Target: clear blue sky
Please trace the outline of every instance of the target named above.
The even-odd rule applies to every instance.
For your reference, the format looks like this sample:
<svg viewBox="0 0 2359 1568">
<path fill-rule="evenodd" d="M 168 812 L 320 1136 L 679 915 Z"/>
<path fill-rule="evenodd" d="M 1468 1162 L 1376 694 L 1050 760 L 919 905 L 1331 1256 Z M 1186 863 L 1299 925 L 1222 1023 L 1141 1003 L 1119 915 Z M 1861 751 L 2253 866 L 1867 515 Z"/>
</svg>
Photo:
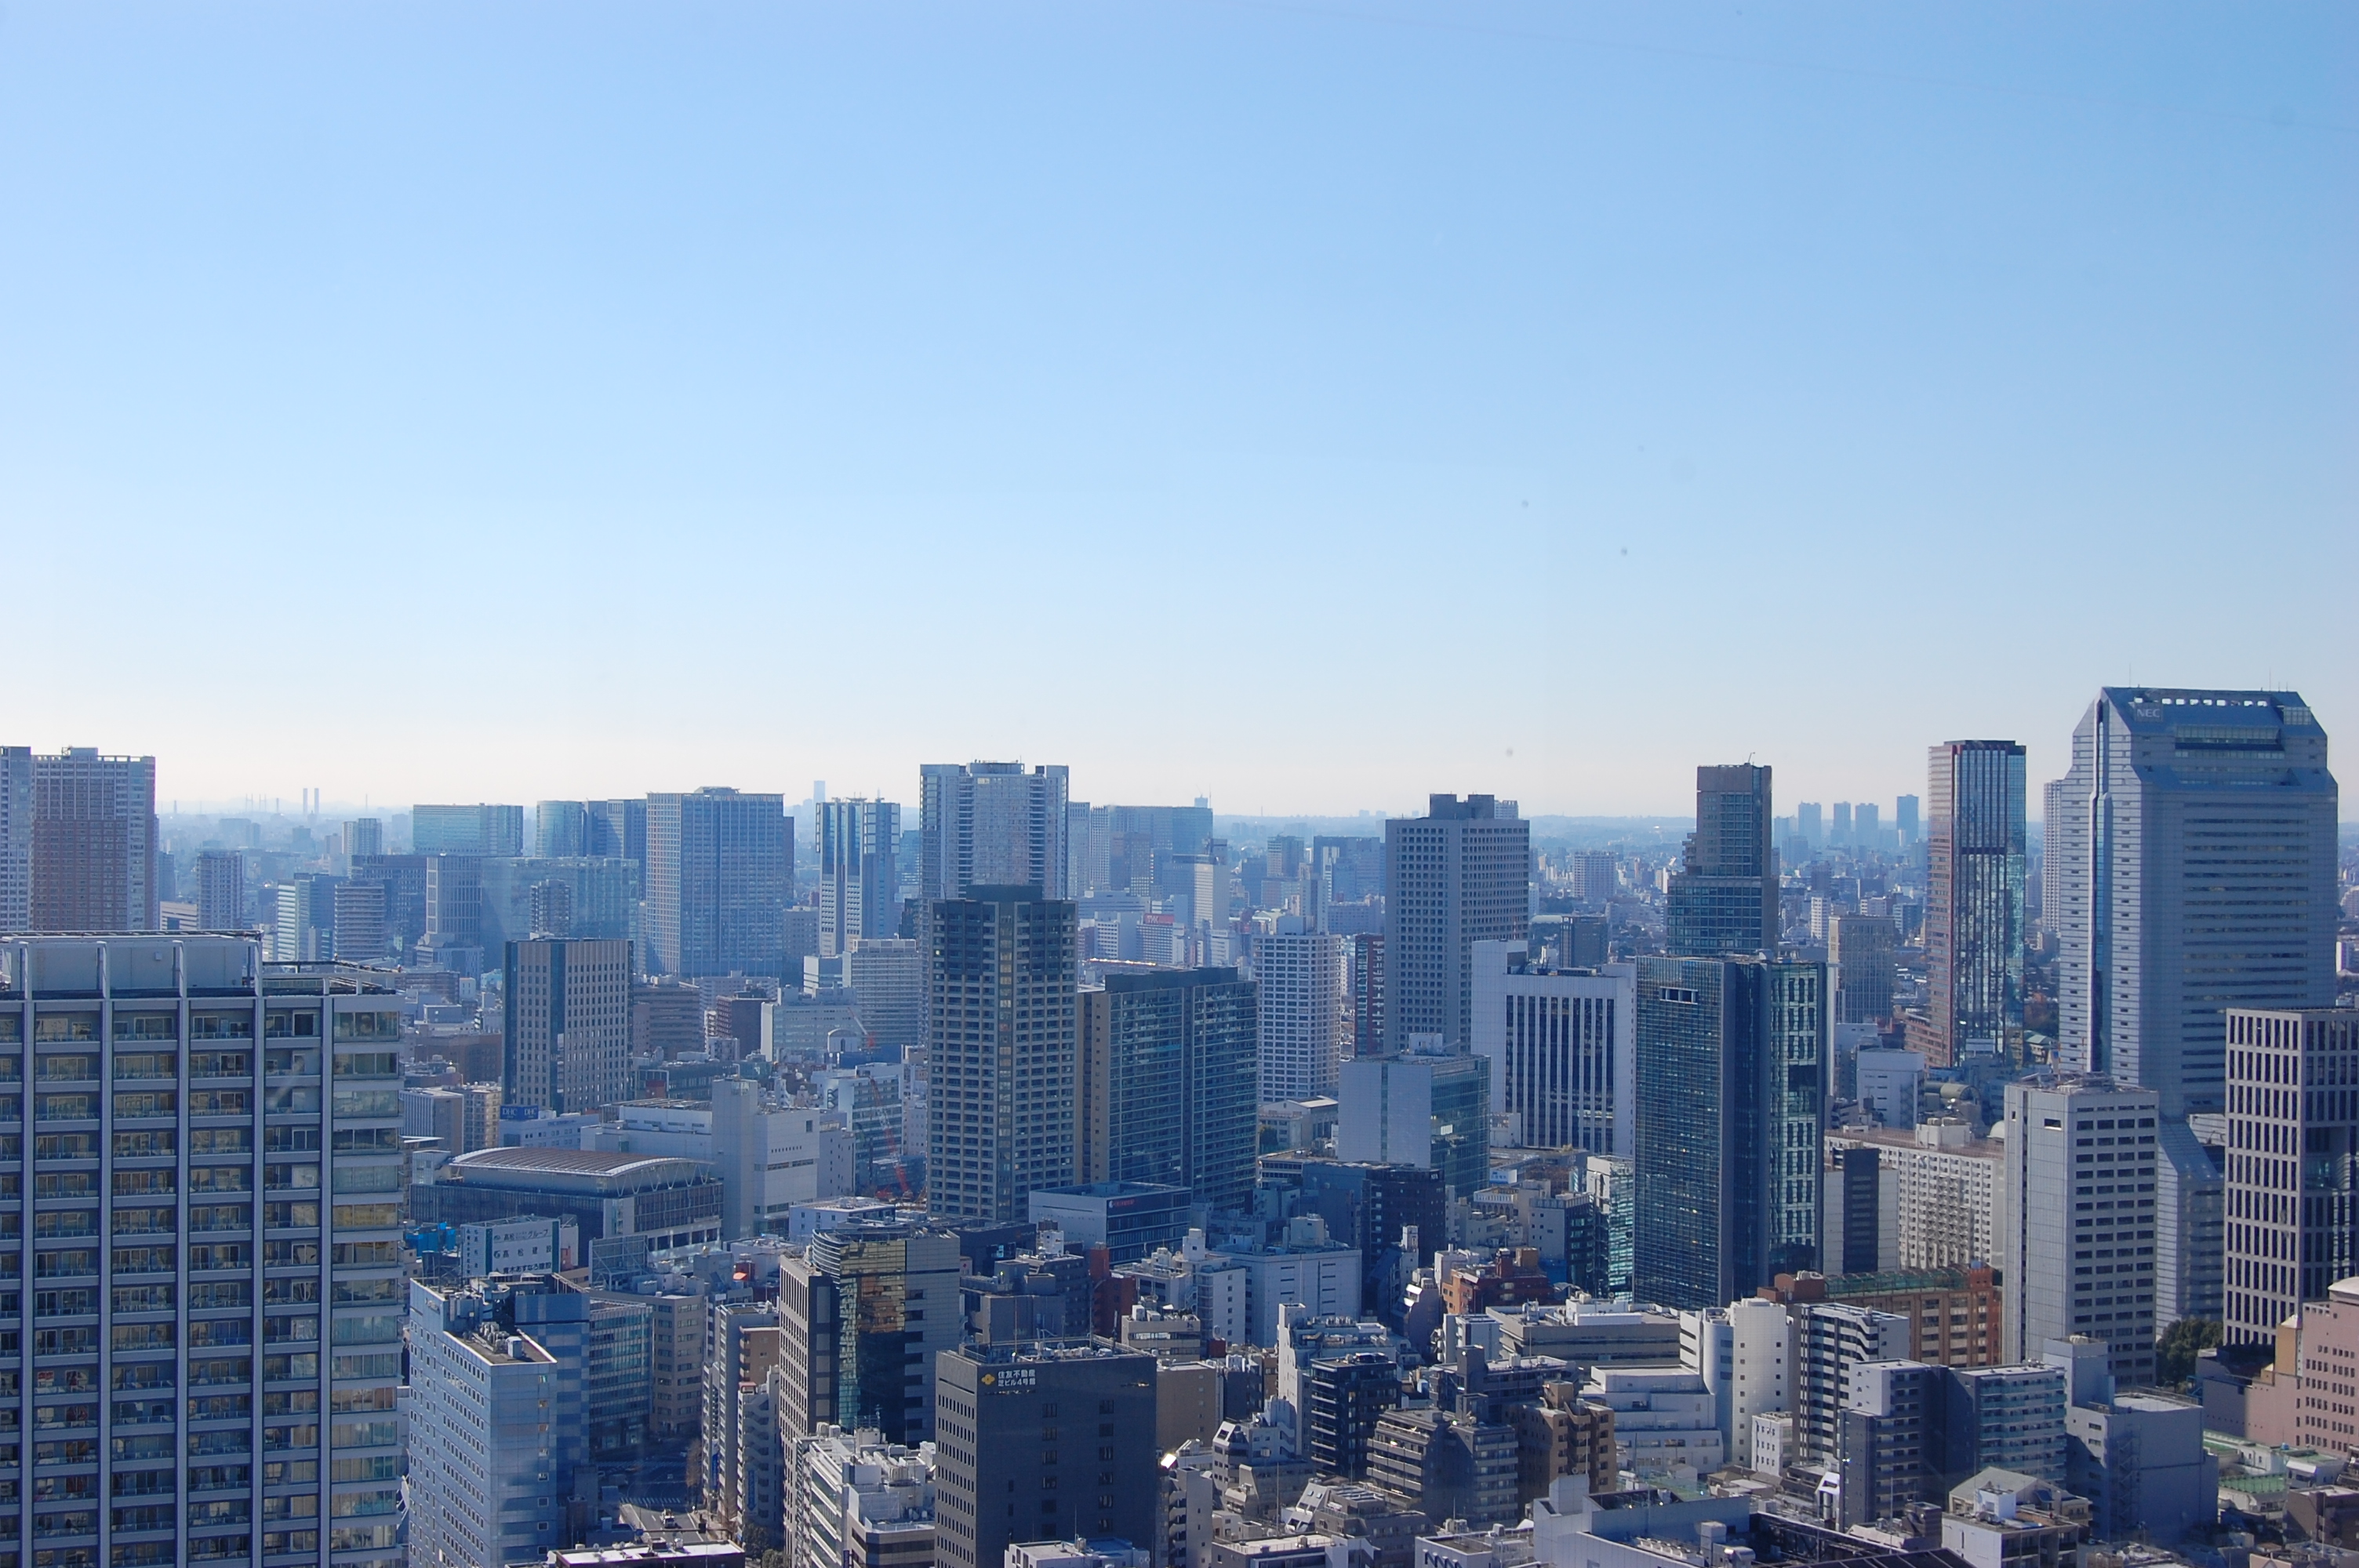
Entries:
<svg viewBox="0 0 2359 1568">
<path fill-rule="evenodd" d="M 1402 807 L 1441 787 L 1518 795 L 1533 812 L 1683 811 L 1697 762 L 1770 761 L 1782 804 L 1921 790 L 1926 744 L 1959 735 L 2021 738 L 2043 778 L 2101 682 L 2298 686 L 2346 749 L 2359 744 L 2359 12 L 2333 5 L 101 5 L 17 3 L 0 13 L 0 740 L 157 752 L 167 798 L 520 799 L 730 784 L 912 795 L 919 762 L 986 755 L 1071 762 L 1076 795 L 1288 812 Z"/>
</svg>

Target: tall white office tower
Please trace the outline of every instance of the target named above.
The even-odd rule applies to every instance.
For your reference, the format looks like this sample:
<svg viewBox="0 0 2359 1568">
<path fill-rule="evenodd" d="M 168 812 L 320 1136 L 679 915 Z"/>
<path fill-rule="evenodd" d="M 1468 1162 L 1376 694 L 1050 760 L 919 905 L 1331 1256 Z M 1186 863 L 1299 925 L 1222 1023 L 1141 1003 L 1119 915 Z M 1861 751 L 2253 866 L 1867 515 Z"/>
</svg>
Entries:
<svg viewBox="0 0 2359 1568">
<path fill-rule="evenodd" d="M 1386 902 L 1384 935 L 1386 1050 L 1405 1050 L 1413 1035 L 1439 1035 L 1449 1048 L 1463 1051 L 1471 1041 L 1473 1004 L 1472 944 L 1484 940 L 1518 941 L 1528 934 L 1529 826 L 1518 818 L 1515 803 L 1485 795 L 1433 795 L 1424 817 L 1389 819 L 1386 834 Z"/>
<path fill-rule="evenodd" d="M 134 935 L 0 941 L 0 1074 L 29 1092 L 9 1095 L 0 1152 L 16 1216 L 0 1258 L 0 1322 L 24 1352 L 0 1408 L 26 1441 L 0 1460 L 0 1553 L 27 1563 L 356 1565 L 395 1568 L 403 1562 L 399 1422 L 402 1310 L 398 999 L 348 973 L 267 971 L 256 938 Z"/>
<path fill-rule="evenodd" d="M 212 932 L 234 932 L 245 929 L 245 881 L 243 852 L 235 850 L 203 850 L 197 855 L 192 880 L 200 930 Z"/>
<path fill-rule="evenodd" d="M 862 940 L 892 938 L 897 935 L 900 905 L 897 861 L 901 809 L 894 803 L 852 798 L 827 801 L 816 806 L 821 957 L 840 957 Z"/>
<path fill-rule="evenodd" d="M 2102 1076 L 2045 1071 L 2006 1087 L 2006 1178 L 1998 1262 L 2005 1289 L 2005 1359 L 2014 1364 L 2037 1358 L 2046 1342 L 2081 1335 L 2106 1341 L 2114 1379 L 2128 1387 L 2151 1384 L 2155 1373 L 2156 1186 L 2158 1096 L 2154 1090 Z"/>
<path fill-rule="evenodd" d="M 1066 898 L 1069 866 L 1069 771 L 1064 765 L 1040 765 L 1026 773 L 1021 763 L 976 762 L 969 764 L 924 764 L 920 769 L 921 900 L 960 898 L 974 886 L 1034 886 L 1049 900 Z"/>
<path fill-rule="evenodd" d="M 2328 767 L 2328 739 L 2309 707 L 2293 692 L 2104 688 L 2076 730 L 2054 842 L 2060 862 L 2060 945 L 2058 970 L 2060 1055 L 2067 1064 L 2155 1088 L 2167 1116 L 2224 1109 L 2224 1011 L 2231 1007 L 2292 1009 L 2332 1004 L 2338 787 Z"/>
<path fill-rule="evenodd" d="M 1255 976 L 1258 982 L 1258 1097 L 1265 1102 L 1335 1095 L 1343 1059 L 1349 1054 L 1353 1024 L 1347 939 L 1316 932 L 1288 932 L 1257 938 L 1255 948 Z"/>
<path fill-rule="evenodd" d="M 1043 898 L 1029 884 L 1019 887 L 973 886 L 967 898 L 932 900 L 926 906 L 923 941 L 929 972 L 924 1037 L 929 1076 L 928 1208 L 936 1216 L 992 1224 L 1025 1220 L 1032 1188 L 1069 1184 L 1074 1178 L 1079 1062 L 1074 904 Z"/>
<path fill-rule="evenodd" d="M 2274 1011 L 2231 1009 L 2227 1016 L 2228 1122 L 2225 1182 L 2223 1337 L 2230 1343 L 2272 1343 L 2278 1325 L 2307 1302 L 2323 1300 L 2332 1283 L 2359 1271 L 2359 1010 L 2333 1009 Z"/>
<path fill-rule="evenodd" d="M 1471 1045 L 1474 1054 L 1490 1058 L 1491 1110 L 1518 1118 L 1522 1145 L 1534 1148 L 1579 1147 L 1594 1153 L 1626 1159 L 1634 1154 L 1636 968 L 1629 965 L 1610 965 L 1600 970 L 1558 970 L 1529 962 L 1526 944 L 1483 940 L 1472 946 L 1474 1000 Z"/>
</svg>

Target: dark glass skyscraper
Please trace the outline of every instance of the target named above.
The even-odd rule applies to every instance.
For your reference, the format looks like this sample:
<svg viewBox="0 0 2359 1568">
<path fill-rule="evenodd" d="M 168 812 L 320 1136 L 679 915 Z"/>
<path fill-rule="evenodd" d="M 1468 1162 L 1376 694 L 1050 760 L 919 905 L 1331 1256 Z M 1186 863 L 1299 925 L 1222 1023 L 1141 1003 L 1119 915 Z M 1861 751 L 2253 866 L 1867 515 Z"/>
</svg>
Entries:
<svg viewBox="0 0 2359 1568">
<path fill-rule="evenodd" d="M 1825 1124 L 1829 1052 L 1824 965 L 1745 959 L 1637 959 L 1635 1292 L 1639 1297 L 1690 1310 L 1723 1304 L 1772 1281 L 1777 1273 L 1818 1268 L 1820 1148 Z"/>
<path fill-rule="evenodd" d="M 1734 953 L 1775 954 L 1778 940 L 1777 870 L 1772 841 L 1772 769 L 1750 764 L 1700 767 L 1697 771 L 1697 827 L 1686 844 L 1683 868 L 1669 880 L 1666 914 L 1668 950 L 1676 956 L 1706 957 Z"/>
<path fill-rule="evenodd" d="M 1220 1211 L 1245 1207 L 1252 1193 L 1257 1122 L 1256 983 L 1229 968 L 1111 974 L 1103 989 L 1081 993 L 1080 1181 L 1145 1183 L 1188 1187 L 1198 1201 Z"/>
<path fill-rule="evenodd" d="M 1925 926 L 1928 985 L 1929 1059 L 1933 1065 L 1950 1065 L 1972 1051 L 1996 1051 L 2019 1059 L 2022 1046 L 2027 831 L 2025 749 L 2017 742 L 1968 740 L 1937 744 L 1930 752 L 1929 893 Z"/>
<path fill-rule="evenodd" d="M 995 1225 L 1024 1220 L 1034 1187 L 1070 1185 L 1074 1180 L 1078 1064 L 1074 903 L 1041 898 L 1036 886 L 973 886 L 966 897 L 929 902 L 924 908 L 928 998 L 923 1033 L 929 1055 L 929 1208 L 936 1216 Z"/>
</svg>

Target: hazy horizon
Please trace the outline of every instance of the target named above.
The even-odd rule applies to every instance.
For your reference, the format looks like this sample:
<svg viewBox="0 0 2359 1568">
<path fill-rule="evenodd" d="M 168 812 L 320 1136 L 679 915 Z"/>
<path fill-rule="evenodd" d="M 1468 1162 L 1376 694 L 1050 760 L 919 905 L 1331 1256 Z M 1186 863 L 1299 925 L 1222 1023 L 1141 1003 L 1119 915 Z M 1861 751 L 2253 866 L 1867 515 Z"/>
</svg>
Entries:
<svg viewBox="0 0 2359 1568">
<path fill-rule="evenodd" d="M 1210 799 L 1250 815 L 1412 808 L 1436 789 L 1513 796 L 1532 815 L 1685 814 L 1697 763 L 1768 762 L 1779 805 L 1923 794 L 1928 745 L 1969 735 L 2024 741 L 2036 795 L 2100 685 L 2298 688 L 2332 733 L 2359 734 L 2352 430 L 2359 427 L 2359 16 L 2347 8 L 1645 7 L 1059 5 L 980 10 L 432 4 L 395 6 L 12 5 L 0 27 L 0 188 L 17 241 L 0 254 L 0 474 L 15 657 L 0 741 L 156 754 L 161 799 L 583 799 L 712 784 L 911 798 L 923 760 L 1060 761 L 1089 800 Z"/>
</svg>

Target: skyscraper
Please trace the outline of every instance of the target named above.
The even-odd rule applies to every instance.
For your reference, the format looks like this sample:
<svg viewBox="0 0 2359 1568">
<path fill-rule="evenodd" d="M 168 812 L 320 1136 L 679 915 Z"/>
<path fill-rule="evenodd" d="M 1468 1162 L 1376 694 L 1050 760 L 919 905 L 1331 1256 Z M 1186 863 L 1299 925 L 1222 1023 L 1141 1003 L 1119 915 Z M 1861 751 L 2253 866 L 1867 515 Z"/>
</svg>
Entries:
<svg viewBox="0 0 2359 1568">
<path fill-rule="evenodd" d="M 953 1234 L 901 1219 L 853 1221 L 813 1235 L 801 1255 L 782 1261 L 779 1286 L 779 1427 L 789 1440 L 827 1426 L 877 1429 L 888 1442 L 913 1445 L 934 1439 L 936 1358 L 961 1343 L 959 1244 Z"/>
<path fill-rule="evenodd" d="M 892 938 L 898 930 L 900 899 L 897 863 L 900 808 L 894 803 L 853 798 L 826 801 L 818 806 L 817 838 L 819 861 L 820 954 L 823 958 L 842 957 L 857 940 Z"/>
<path fill-rule="evenodd" d="M 1928 979 L 1928 1060 L 1931 1065 L 1947 1066 L 1975 1052 L 2021 1058 L 2027 840 L 2024 747 L 2012 741 L 1968 741 L 1941 743 L 1930 750 L 1928 892 L 1925 925 Z"/>
<path fill-rule="evenodd" d="M 650 971 L 692 978 L 736 973 L 777 977 L 785 973 L 785 917 L 793 884 L 793 838 L 782 795 L 707 786 L 692 793 L 656 794 L 647 797 L 647 923 Z"/>
<path fill-rule="evenodd" d="M 339 961 L 381 965 L 387 957 L 386 886 L 378 881 L 348 880 L 336 885 L 332 895 L 334 908 L 333 948 Z"/>
<path fill-rule="evenodd" d="M 397 1392 L 403 1370 L 398 999 L 349 975 L 267 973 L 251 936 L 22 938 L 0 944 L 0 1058 L 8 1079 L 39 1090 L 21 1098 L 22 1191 L 45 1217 L 6 1242 L 0 1325 L 24 1350 L 8 1411 L 26 1443 L 5 1461 L 11 1488 L 0 1503 L 0 1552 L 49 1563 L 399 1563 L 403 1502 Z"/>
<path fill-rule="evenodd" d="M 1562 972 L 1531 962 L 1522 945 L 1485 941 L 1473 946 L 1476 1004 L 1472 1049 L 1490 1060 L 1490 1109 L 1519 1117 L 1522 1144 L 1541 1149 L 1570 1145 L 1607 1156 L 1629 1159 L 1633 1151 L 1635 1107 L 1635 979 L 1629 965 L 1616 965 L 1599 971 Z"/>
<path fill-rule="evenodd" d="M 1070 1184 L 1074 1179 L 1078 1078 L 1075 905 L 1025 887 L 971 886 L 965 897 L 929 902 L 923 918 L 929 998 L 924 1028 L 929 1066 L 929 1207 L 937 1216 L 1001 1224 L 1025 1219 L 1032 1188 Z"/>
<path fill-rule="evenodd" d="M 538 858 L 582 857 L 594 852 L 589 847 L 592 833 L 590 806 L 580 801 L 545 800 L 536 805 L 532 855 Z"/>
<path fill-rule="evenodd" d="M 2006 1187 L 1998 1262 L 2006 1293 L 2004 1358 L 2017 1364 L 2037 1357 L 2047 1342 L 2080 1335 L 2107 1341 L 2113 1375 L 2126 1386 L 2145 1386 L 2155 1378 L 2155 1239 L 2158 1096 L 2155 1091 L 2102 1076 L 2046 1071 L 2008 1085 L 2005 1091 Z"/>
<path fill-rule="evenodd" d="M 1064 765 L 1038 765 L 1027 774 L 1020 763 L 978 762 L 969 764 L 927 764 L 921 767 L 921 899 L 962 898 L 973 886 L 1034 886 L 1045 899 L 1059 900 L 1067 896 L 1069 776 Z"/>
<path fill-rule="evenodd" d="M 1893 1016 L 1897 969 L 1897 929 L 1889 917 L 1880 915 L 1843 914 L 1831 920 L 1829 958 L 1837 989 L 1837 1022 L 1873 1023 Z"/>
<path fill-rule="evenodd" d="M 647 852 L 647 801 L 624 798 L 589 803 L 588 836 L 584 853 L 601 857 L 625 859 L 644 864 Z"/>
<path fill-rule="evenodd" d="M 246 928 L 244 855 L 238 850 L 203 850 L 197 857 L 193 880 L 201 931 L 234 932 Z"/>
<path fill-rule="evenodd" d="M 33 753 L 28 746 L 0 746 L 0 932 L 24 931 L 29 927 L 34 783 Z"/>
<path fill-rule="evenodd" d="M 1635 1289 L 1640 1297 L 1689 1310 L 1721 1305 L 1772 1281 L 1776 1274 L 1817 1268 L 1820 1225 L 1820 1163 L 1829 1088 L 1829 1028 L 1822 964 L 1644 957 L 1636 961 Z"/>
<path fill-rule="evenodd" d="M 524 812 L 522 806 L 484 804 L 466 805 L 420 805 L 412 806 L 413 852 L 424 855 L 445 854 L 505 857 L 517 857 L 525 853 Z"/>
<path fill-rule="evenodd" d="M 1488 1181 L 1490 1062 L 1484 1057 L 1421 1047 L 1405 1054 L 1357 1058 L 1346 1064 L 1342 1076 L 1336 1142 L 1339 1160 L 1373 1164 L 1407 1163 L 1440 1171 L 1453 1198 L 1469 1198 Z"/>
<path fill-rule="evenodd" d="M 1271 1101 L 1334 1095 L 1342 1060 L 1352 1052 L 1353 1031 L 1349 938 L 1298 930 L 1258 937 L 1253 957 L 1259 992 L 1258 1093 L 1261 1100 Z"/>
<path fill-rule="evenodd" d="M 346 820 L 342 826 L 342 846 L 347 863 L 359 857 L 382 855 L 384 851 L 383 826 L 380 819 L 373 817 Z"/>
<path fill-rule="evenodd" d="M 2061 921 L 2058 972 L 2060 1054 L 2067 1063 L 2155 1088 L 2170 1117 L 2224 1108 L 2224 1011 L 2227 1008 L 2296 1009 L 2332 1004 L 2338 794 L 2322 728 L 2297 693 L 2107 687 L 2098 695 L 2075 733 L 2056 837 Z"/>
<path fill-rule="evenodd" d="M 632 966 L 628 941 L 535 938 L 506 943 L 505 950 L 503 1099 L 508 1105 L 540 1107 L 555 1112 L 589 1111 L 632 1098 L 630 1029 Z"/>
<path fill-rule="evenodd" d="M 2066 812 L 2066 781 L 2059 778 L 2043 784 L 2042 855 L 2040 880 L 2040 926 L 2049 933 L 2060 931 L 2063 901 L 2061 883 L 2064 859 L 2060 838 Z"/>
<path fill-rule="evenodd" d="M 1081 1034 L 1077 1180 L 1180 1185 L 1216 1212 L 1243 1208 L 1251 1197 L 1257 1125 L 1256 983 L 1225 968 L 1108 975 L 1103 988 L 1080 992 Z"/>
<path fill-rule="evenodd" d="M 71 748 L 57 755 L 31 754 L 31 809 L 26 857 L 27 910 L 17 928 L 35 931 L 94 933 L 152 930 L 158 926 L 158 827 L 154 806 L 154 758 L 103 757 L 92 748 Z M 4 769 L 10 779 L 21 779 L 19 760 Z"/>
<path fill-rule="evenodd" d="M 2227 1145 L 2224 1241 L 2224 1338 L 2231 1343 L 2272 1344 L 2278 1325 L 2308 1302 L 2324 1299 L 2331 1285 L 2359 1271 L 2359 1011 L 2341 1008 L 2273 1011 L 2235 1008 L 2226 1013 Z"/>
<path fill-rule="evenodd" d="M 1686 843 L 1681 869 L 1670 877 L 1666 903 L 1666 946 L 1673 956 L 1710 957 L 1729 954 L 1776 954 L 1778 941 L 1777 878 L 1772 838 L 1772 769 L 1750 764 L 1700 767 L 1697 771 L 1697 827 Z M 1837 806 L 1838 833 L 1847 830 L 1848 806 Z"/>
<path fill-rule="evenodd" d="M 1386 1049 L 1406 1050 L 1413 1035 L 1438 1035 L 1450 1047 L 1463 1050 L 1472 1037 L 1472 943 L 1483 940 L 1517 941 L 1527 935 L 1529 906 L 1529 834 L 1514 804 L 1486 795 L 1433 795 L 1426 817 L 1388 819 L 1385 837 L 1387 896 L 1383 949 Z"/>
</svg>

